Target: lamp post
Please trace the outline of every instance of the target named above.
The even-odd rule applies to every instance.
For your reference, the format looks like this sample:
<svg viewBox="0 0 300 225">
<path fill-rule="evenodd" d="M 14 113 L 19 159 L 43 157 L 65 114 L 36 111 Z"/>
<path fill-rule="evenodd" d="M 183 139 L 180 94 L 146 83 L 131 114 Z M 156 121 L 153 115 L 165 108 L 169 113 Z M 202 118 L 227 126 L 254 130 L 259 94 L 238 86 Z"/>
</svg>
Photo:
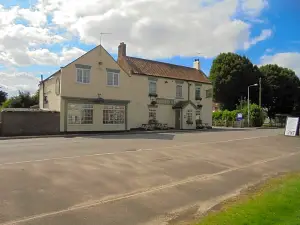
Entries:
<svg viewBox="0 0 300 225">
<path fill-rule="evenodd" d="M 249 85 L 248 88 L 248 127 L 250 127 L 250 87 L 254 87 L 259 85 L 256 83 L 257 84 Z"/>
</svg>

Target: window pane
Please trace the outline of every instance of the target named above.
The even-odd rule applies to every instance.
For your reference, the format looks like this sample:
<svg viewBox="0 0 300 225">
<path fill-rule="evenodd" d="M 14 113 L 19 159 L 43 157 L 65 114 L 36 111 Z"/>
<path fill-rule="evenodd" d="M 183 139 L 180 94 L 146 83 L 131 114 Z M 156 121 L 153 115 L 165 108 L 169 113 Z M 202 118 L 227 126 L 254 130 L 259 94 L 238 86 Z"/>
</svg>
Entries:
<svg viewBox="0 0 300 225">
<path fill-rule="evenodd" d="M 156 120 L 156 109 L 149 109 L 149 120 Z"/>
<path fill-rule="evenodd" d="M 181 85 L 177 85 L 176 88 L 176 96 L 177 98 L 181 98 L 182 96 L 182 86 Z"/>
<path fill-rule="evenodd" d="M 114 86 L 118 86 L 119 84 L 119 74 L 118 73 L 114 73 Z"/>
<path fill-rule="evenodd" d="M 84 79 L 83 83 L 90 83 L 90 70 L 84 70 Z"/>
<path fill-rule="evenodd" d="M 193 117 L 193 115 L 192 110 L 187 110 L 187 119 L 188 121 L 192 121 Z"/>
<path fill-rule="evenodd" d="M 103 115 L 103 124 L 125 124 L 125 106 L 104 106 Z"/>
<path fill-rule="evenodd" d="M 156 82 L 152 81 L 150 81 L 149 84 L 149 93 L 152 94 L 156 94 Z"/>
<path fill-rule="evenodd" d="M 68 124 L 93 124 L 93 105 L 91 104 L 68 104 Z"/>
<path fill-rule="evenodd" d="M 109 72 L 107 74 L 107 85 L 112 86 L 114 84 L 113 77 L 113 73 Z"/>
<path fill-rule="evenodd" d="M 196 87 L 195 92 L 195 98 L 198 99 L 201 97 L 201 91 L 200 87 Z"/>
<path fill-rule="evenodd" d="M 77 82 L 80 82 L 81 84 L 83 76 L 83 72 L 82 69 L 77 69 Z"/>
</svg>

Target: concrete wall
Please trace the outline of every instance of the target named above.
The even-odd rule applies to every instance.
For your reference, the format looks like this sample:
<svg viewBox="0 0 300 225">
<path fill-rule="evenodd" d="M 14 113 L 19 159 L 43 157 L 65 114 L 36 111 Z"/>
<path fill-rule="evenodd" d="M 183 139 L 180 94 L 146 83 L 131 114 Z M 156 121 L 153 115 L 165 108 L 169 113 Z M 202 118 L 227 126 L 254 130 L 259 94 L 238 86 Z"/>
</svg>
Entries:
<svg viewBox="0 0 300 225">
<path fill-rule="evenodd" d="M 30 112 L 19 111 L 15 112 L 6 112 L 2 111 L 1 114 L 1 132 L 0 130 L 2 136 L 8 136 L 31 135 L 54 134 L 60 133 L 59 126 L 59 119 L 60 115 L 59 112 L 42 112 L 38 111 L 34 112 L 30 111 Z"/>
<path fill-rule="evenodd" d="M 39 105 L 41 109 L 46 109 L 56 111 L 60 111 L 61 101 L 60 92 L 61 94 L 61 74 L 59 71 L 59 73 L 52 77 L 51 77 L 42 84 L 41 83 L 40 88 Z M 43 105 L 44 97 L 45 96 L 46 96 L 48 101 L 48 103 L 44 102 L 44 104 Z M 44 91 L 44 95 L 43 93 Z"/>
</svg>

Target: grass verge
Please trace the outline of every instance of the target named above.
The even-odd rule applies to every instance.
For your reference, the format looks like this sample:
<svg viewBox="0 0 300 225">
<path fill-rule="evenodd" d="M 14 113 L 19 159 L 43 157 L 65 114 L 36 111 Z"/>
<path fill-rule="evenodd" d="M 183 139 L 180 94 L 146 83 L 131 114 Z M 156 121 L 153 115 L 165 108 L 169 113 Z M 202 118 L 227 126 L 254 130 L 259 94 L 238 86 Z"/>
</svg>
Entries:
<svg viewBox="0 0 300 225">
<path fill-rule="evenodd" d="M 251 191 L 248 194 L 240 196 L 237 200 L 225 203 L 224 204 L 219 212 L 211 212 L 195 225 L 300 225 L 300 174 L 288 174 L 271 180 L 267 182 L 259 188 Z"/>
</svg>

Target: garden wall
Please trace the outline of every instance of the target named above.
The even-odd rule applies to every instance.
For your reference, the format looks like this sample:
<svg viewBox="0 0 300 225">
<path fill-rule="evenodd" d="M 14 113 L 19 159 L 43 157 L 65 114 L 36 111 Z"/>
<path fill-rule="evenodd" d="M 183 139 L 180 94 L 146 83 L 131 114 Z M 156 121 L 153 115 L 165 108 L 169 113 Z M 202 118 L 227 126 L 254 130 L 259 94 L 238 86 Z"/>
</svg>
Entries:
<svg viewBox="0 0 300 225">
<path fill-rule="evenodd" d="M 12 136 L 33 135 L 58 134 L 60 131 L 60 114 L 59 112 L 39 110 L 40 109 L 6 109 L 1 111 L 0 116 L 1 120 L 0 131 L 0 136 Z"/>
</svg>

